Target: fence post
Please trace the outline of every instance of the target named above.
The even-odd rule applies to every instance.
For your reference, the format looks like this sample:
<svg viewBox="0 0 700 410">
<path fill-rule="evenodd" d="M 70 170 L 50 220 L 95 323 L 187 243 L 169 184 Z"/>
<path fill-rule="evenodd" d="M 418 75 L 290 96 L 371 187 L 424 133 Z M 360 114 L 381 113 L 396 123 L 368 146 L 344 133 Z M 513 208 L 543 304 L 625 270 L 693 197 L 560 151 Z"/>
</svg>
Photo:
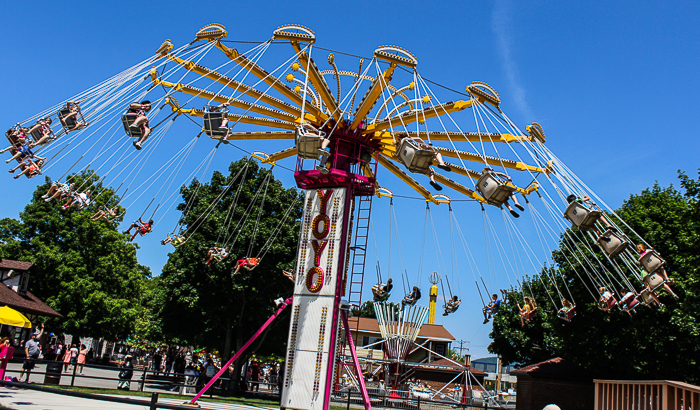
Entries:
<svg viewBox="0 0 700 410">
<path fill-rule="evenodd" d="M 142 392 L 143 392 L 145 384 L 146 376 L 148 368 L 148 367 L 146 364 L 144 367 L 144 371 L 141 378 L 140 386 L 139 390 Z"/>
<path fill-rule="evenodd" d="M 158 394 L 157 392 L 153 392 L 151 397 L 150 406 L 150 410 L 157 410 L 158 406 L 157 407 L 158 398 Z"/>
<path fill-rule="evenodd" d="M 350 389 L 348 391 L 347 409 L 348 410 L 350 409 L 350 403 L 351 393 L 352 393 Z"/>
<path fill-rule="evenodd" d="M 422 397 L 418 396 L 417 401 L 417 410 L 420 410 L 421 406 L 420 407 L 421 402 L 421 398 Z"/>
<path fill-rule="evenodd" d="M 75 386 L 74 385 L 75 376 L 77 369 L 77 360 L 76 363 L 73 363 L 73 371 L 71 381 L 71 387 Z"/>
</svg>

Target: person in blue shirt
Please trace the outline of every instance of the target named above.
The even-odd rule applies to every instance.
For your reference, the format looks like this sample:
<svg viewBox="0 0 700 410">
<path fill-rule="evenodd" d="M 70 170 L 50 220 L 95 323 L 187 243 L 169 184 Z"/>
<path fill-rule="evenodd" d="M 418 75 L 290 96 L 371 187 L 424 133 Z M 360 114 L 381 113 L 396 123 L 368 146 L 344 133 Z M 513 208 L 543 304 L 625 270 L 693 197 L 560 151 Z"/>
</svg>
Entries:
<svg viewBox="0 0 700 410">
<path fill-rule="evenodd" d="M 498 298 L 498 294 L 493 294 L 492 299 L 482 310 L 485 319 L 483 323 L 486 324 L 492 316 L 496 314 L 500 307 L 501 302 Z"/>
</svg>

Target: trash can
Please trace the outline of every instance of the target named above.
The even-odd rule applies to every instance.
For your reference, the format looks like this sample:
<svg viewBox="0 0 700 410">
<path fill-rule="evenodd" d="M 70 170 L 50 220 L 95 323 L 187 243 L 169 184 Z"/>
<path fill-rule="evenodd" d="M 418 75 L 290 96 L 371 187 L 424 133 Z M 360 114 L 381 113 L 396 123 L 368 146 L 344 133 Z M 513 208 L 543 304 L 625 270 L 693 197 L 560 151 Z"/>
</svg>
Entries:
<svg viewBox="0 0 700 410">
<path fill-rule="evenodd" d="M 63 363 L 58 361 L 50 361 L 52 362 L 47 362 L 45 376 L 44 380 L 44 384 L 59 385 L 61 377 L 62 371 Z"/>
</svg>

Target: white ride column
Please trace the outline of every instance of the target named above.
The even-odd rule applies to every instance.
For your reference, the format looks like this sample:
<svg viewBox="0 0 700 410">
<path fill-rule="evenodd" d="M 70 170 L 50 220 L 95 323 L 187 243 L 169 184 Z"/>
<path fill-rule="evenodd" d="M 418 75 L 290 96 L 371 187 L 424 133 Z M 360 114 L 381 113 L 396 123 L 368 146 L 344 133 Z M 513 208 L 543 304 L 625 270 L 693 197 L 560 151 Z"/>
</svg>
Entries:
<svg viewBox="0 0 700 410">
<path fill-rule="evenodd" d="M 340 297 L 342 293 L 351 217 L 351 194 L 344 188 L 307 189 L 299 243 L 294 294 L 281 399 L 281 407 L 292 409 L 325 409 L 329 407 L 334 376 L 336 347 L 338 342 Z"/>
</svg>

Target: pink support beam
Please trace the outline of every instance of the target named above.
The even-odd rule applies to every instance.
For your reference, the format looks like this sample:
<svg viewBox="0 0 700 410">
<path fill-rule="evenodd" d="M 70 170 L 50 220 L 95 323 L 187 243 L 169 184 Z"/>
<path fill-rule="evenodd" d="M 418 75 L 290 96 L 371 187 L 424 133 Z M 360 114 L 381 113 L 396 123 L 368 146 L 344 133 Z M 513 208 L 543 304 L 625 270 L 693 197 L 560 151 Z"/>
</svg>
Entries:
<svg viewBox="0 0 700 410">
<path fill-rule="evenodd" d="M 292 297 L 285 300 L 280 307 L 261 327 L 236 353 L 220 370 L 189 403 L 190 405 L 195 405 L 197 400 L 208 390 L 229 367 L 255 340 L 280 314 L 286 307 L 292 303 Z"/>
<path fill-rule="evenodd" d="M 352 337 L 350 328 L 348 322 L 348 315 L 346 309 L 341 312 L 343 323 L 346 332 L 348 343 L 351 353 L 353 360 L 354 367 L 356 372 L 358 381 L 362 395 L 365 410 L 370 410 L 372 409 L 370 400 L 368 394 L 359 362 L 355 348 L 354 342 Z"/>
</svg>

